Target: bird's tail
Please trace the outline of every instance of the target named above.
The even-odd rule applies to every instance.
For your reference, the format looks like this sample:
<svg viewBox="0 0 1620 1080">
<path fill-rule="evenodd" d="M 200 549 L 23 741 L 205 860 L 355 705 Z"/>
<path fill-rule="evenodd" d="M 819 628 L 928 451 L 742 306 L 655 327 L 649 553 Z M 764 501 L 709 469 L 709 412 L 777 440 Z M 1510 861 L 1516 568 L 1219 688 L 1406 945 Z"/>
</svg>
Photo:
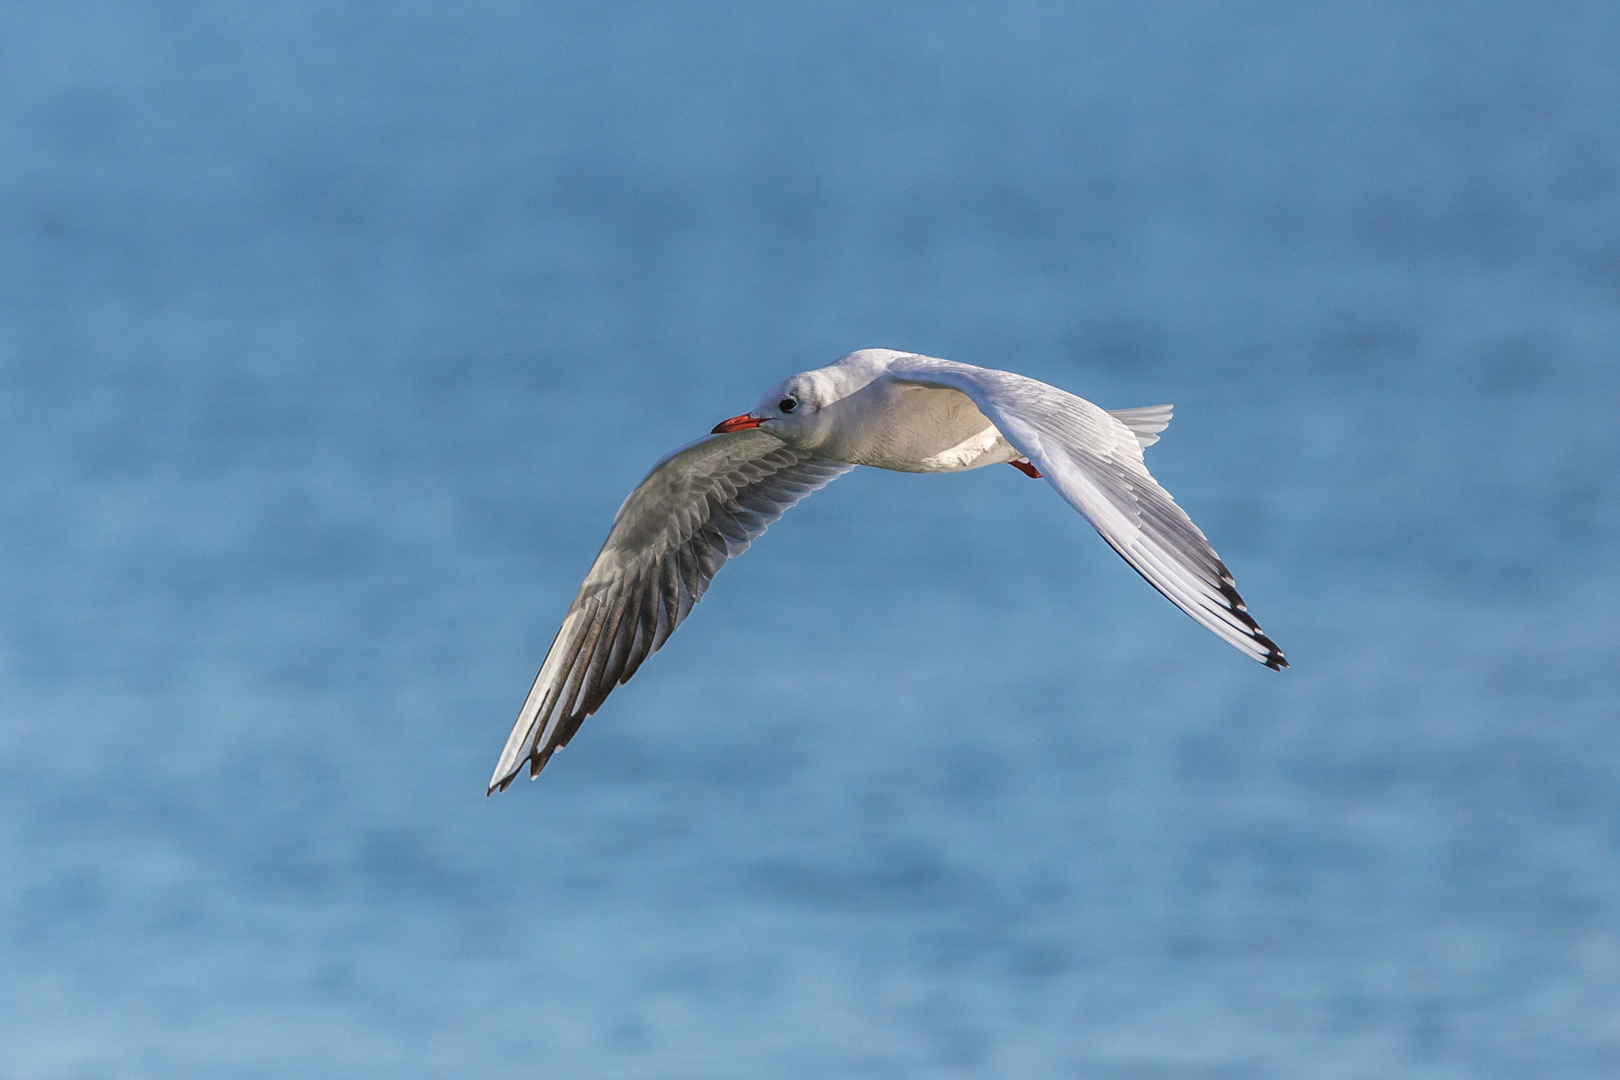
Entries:
<svg viewBox="0 0 1620 1080">
<path fill-rule="evenodd" d="M 1166 428 L 1172 417 L 1173 406 L 1169 404 L 1111 411 L 1110 414 L 1123 423 L 1135 434 L 1140 445 L 1145 448 L 1158 441 L 1159 433 Z"/>
</svg>

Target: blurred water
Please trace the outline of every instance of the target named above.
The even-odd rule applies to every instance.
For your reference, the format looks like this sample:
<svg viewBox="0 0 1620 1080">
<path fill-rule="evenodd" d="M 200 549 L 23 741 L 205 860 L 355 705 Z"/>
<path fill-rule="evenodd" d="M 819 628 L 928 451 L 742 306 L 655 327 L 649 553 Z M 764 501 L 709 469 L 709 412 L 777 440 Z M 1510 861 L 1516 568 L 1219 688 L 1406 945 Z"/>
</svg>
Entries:
<svg viewBox="0 0 1620 1080">
<path fill-rule="evenodd" d="M 1608 3 L 943 5 L 526 5 L 522 4 L 26 4 L 0 9 L 0 1076 L 17 1077 L 465 1076 L 473 1068 L 576 1077 L 1607 1077 L 1620 1073 L 1620 761 L 1615 545 L 1620 536 L 1620 9 Z M 875 344 L 1020 370 L 1114 407 L 1175 401 L 1178 418 L 1147 460 L 1224 553 L 1253 609 L 1296 666 L 1279 676 L 1246 661 L 1151 593 L 1051 492 L 1005 468 L 934 479 L 858 471 L 807 502 L 724 574 L 692 620 L 535 783 L 485 801 L 482 788 L 524 690 L 618 503 L 650 463 L 793 372 Z"/>
</svg>

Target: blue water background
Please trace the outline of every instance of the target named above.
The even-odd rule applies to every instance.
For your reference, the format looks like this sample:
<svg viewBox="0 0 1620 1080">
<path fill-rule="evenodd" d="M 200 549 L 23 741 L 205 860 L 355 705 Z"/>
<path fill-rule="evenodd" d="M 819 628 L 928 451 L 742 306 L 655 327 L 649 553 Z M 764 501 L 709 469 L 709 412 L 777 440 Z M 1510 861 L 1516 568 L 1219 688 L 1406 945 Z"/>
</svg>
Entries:
<svg viewBox="0 0 1620 1080">
<path fill-rule="evenodd" d="M 0 7 L 0 1068 L 3 1078 L 457 1077 L 1566 1078 L 1620 1076 L 1620 5 L 1604 2 L 688 4 L 10 3 Z M 619 502 L 654 459 L 750 405 L 776 379 L 874 345 L 1026 372 L 1113 408 L 1175 402 L 1178 416 L 1147 462 L 1224 554 L 1254 612 L 1295 665 L 1278 675 L 1244 659 L 1151 592 L 1049 489 L 1002 467 L 946 478 L 859 471 L 805 502 L 724 573 L 690 621 L 542 775 L 488 801 L 483 786 L 534 671 Z"/>
</svg>

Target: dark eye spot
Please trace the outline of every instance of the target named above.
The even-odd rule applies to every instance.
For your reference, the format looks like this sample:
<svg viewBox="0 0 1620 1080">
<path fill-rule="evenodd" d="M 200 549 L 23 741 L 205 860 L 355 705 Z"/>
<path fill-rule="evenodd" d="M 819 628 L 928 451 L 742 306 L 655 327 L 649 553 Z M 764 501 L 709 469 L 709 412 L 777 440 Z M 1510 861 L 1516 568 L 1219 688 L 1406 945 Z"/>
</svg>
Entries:
<svg viewBox="0 0 1620 1080">
<path fill-rule="evenodd" d="M 779 402 L 778 407 L 781 412 L 786 413 L 792 412 L 796 407 L 797 403 L 795 399 L 791 398 L 784 398 Z"/>
</svg>

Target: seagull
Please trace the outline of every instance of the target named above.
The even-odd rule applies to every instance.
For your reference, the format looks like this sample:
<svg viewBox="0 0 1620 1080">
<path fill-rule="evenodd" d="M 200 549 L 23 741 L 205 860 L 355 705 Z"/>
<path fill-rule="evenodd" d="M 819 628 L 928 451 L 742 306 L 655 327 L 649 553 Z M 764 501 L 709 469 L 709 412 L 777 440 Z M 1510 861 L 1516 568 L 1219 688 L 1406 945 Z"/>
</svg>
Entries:
<svg viewBox="0 0 1620 1080">
<path fill-rule="evenodd" d="M 1146 470 L 1142 455 L 1171 420 L 1171 405 L 1109 411 L 1066 391 L 1019 374 L 887 349 L 863 349 L 821 368 L 792 376 L 766 392 L 752 411 L 723 421 L 707 435 L 662 458 L 627 498 L 550 647 L 493 773 L 487 793 L 506 789 L 526 764 L 533 779 L 617 685 L 624 684 L 686 618 L 725 561 L 737 556 L 797 501 L 858 465 L 911 473 L 948 473 L 1004 463 L 1051 484 L 1145 580 L 1195 620 L 1273 671 L 1289 666 L 1281 651 L 1250 616 L 1229 572 L 1201 531 Z"/>
</svg>

